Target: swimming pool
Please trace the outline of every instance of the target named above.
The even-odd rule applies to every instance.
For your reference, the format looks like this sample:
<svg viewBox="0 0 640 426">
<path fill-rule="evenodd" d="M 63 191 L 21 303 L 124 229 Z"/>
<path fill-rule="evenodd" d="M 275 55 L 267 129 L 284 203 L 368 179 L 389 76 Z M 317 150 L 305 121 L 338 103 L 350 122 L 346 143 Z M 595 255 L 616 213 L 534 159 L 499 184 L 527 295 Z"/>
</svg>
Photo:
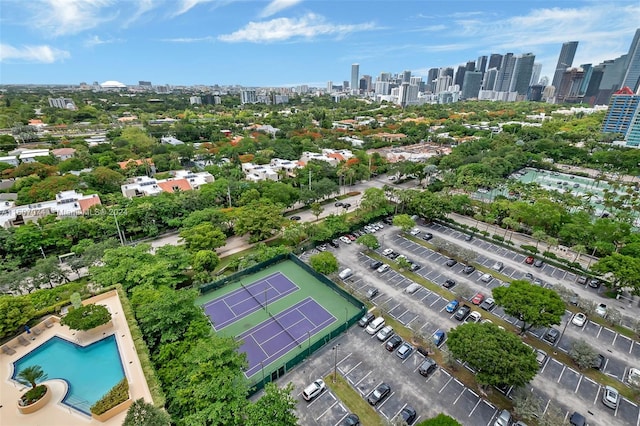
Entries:
<svg viewBox="0 0 640 426">
<path fill-rule="evenodd" d="M 48 376 L 48 379 L 61 379 L 66 381 L 68 385 L 68 390 L 62 402 L 90 416 L 90 407 L 120 381 L 125 377 L 123 368 L 115 336 L 112 335 L 86 346 L 81 346 L 57 336 L 55 336 L 36 349 L 14 362 L 14 372 L 12 378 L 13 380 L 21 370 L 32 365 L 39 365 Z"/>
</svg>

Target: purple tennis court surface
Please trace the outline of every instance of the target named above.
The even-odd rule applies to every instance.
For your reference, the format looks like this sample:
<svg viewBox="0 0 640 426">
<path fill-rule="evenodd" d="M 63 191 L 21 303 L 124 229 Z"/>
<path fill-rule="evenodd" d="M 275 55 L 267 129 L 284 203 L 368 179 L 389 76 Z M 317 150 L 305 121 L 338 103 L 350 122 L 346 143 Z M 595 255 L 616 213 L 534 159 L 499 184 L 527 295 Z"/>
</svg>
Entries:
<svg viewBox="0 0 640 426">
<path fill-rule="evenodd" d="M 242 287 L 207 303 L 203 305 L 204 310 L 211 320 L 215 330 L 218 331 L 246 316 L 262 308 L 265 303 L 268 304 L 277 300 L 297 290 L 300 288 L 280 272 L 276 272 L 253 283 L 247 286 Z"/>
<path fill-rule="evenodd" d="M 267 320 L 236 337 L 244 342 L 239 350 L 246 353 L 249 367 L 245 372 L 246 377 L 250 377 L 260 371 L 261 365 L 267 365 L 296 347 L 305 347 L 309 338 L 332 323 L 337 319 L 313 299 L 309 297 L 282 312 Z"/>
</svg>

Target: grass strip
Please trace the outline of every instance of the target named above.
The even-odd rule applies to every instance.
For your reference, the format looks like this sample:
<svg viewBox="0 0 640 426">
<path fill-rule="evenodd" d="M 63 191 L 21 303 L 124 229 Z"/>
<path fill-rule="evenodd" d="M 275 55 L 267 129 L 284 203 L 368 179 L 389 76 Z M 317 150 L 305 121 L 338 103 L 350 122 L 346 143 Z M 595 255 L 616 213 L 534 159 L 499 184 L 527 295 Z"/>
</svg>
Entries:
<svg viewBox="0 0 640 426">
<path fill-rule="evenodd" d="M 333 372 L 324 378 L 325 383 L 336 395 L 343 404 L 347 407 L 349 411 L 359 416 L 361 425 L 384 426 L 382 419 L 374 409 L 368 403 L 345 379 L 341 374 L 338 373 L 335 384 L 333 381 L 334 377 Z"/>
</svg>

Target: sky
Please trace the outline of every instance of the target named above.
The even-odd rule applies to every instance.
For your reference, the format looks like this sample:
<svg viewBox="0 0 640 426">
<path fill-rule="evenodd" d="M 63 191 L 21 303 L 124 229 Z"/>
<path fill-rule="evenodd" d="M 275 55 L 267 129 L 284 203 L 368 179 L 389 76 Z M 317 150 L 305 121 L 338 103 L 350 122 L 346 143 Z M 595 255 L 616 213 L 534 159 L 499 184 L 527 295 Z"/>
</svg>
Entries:
<svg viewBox="0 0 640 426">
<path fill-rule="evenodd" d="M 367 74 L 375 77 L 382 72 L 396 73 L 411 69 L 413 75 L 426 76 L 428 68 L 461 65 L 482 55 L 511 52 L 517 55 L 532 52 L 543 66 L 542 75 L 551 78 L 563 41 L 580 41 L 573 64 L 598 63 L 627 53 L 635 31 L 640 25 L 640 1 L 498 0 L 463 1 L 457 0 L 174 0 L 0 0 L 0 84 L 75 84 L 114 80 L 133 86 L 143 79 L 155 85 L 232 85 L 274 87 L 287 87 L 305 84 L 324 88 L 329 80 L 337 86 L 350 79 L 352 63 L 359 63 L 360 76 Z"/>
</svg>

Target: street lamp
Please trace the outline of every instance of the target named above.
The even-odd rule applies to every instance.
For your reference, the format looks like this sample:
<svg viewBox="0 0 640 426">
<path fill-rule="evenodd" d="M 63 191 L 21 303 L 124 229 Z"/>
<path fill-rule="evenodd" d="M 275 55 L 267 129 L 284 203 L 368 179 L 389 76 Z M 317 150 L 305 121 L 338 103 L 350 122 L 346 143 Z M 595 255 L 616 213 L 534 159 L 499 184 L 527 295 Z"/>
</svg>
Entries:
<svg viewBox="0 0 640 426">
<path fill-rule="evenodd" d="M 336 383 L 337 377 L 337 363 L 338 349 L 340 345 L 338 342 L 332 349 L 334 352 L 334 368 L 333 383 Z"/>
</svg>

